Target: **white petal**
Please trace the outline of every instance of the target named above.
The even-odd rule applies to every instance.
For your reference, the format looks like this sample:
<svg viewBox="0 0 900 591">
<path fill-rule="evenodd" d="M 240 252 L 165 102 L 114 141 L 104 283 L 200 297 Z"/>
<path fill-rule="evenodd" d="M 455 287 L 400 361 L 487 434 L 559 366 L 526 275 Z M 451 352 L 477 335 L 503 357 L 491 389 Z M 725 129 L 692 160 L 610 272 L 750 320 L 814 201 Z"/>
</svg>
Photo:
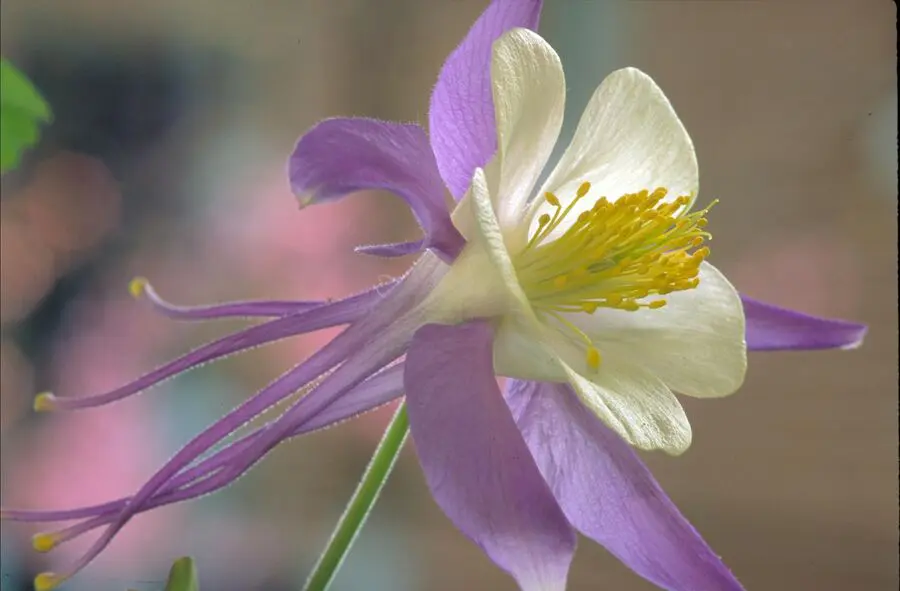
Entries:
<svg viewBox="0 0 900 591">
<path fill-rule="evenodd" d="M 453 222 L 467 240 L 466 245 L 441 282 L 422 305 L 431 322 L 458 323 L 477 318 L 500 317 L 515 311 L 530 314 L 530 306 L 520 286 L 499 226 L 484 171 L 478 167 L 475 172 L 469 189 L 452 215 Z"/>
<path fill-rule="evenodd" d="M 593 315 L 578 313 L 569 315 L 568 319 L 584 331 L 594 341 L 604 358 L 612 355 L 626 359 L 639 360 L 640 365 L 659 378 L 676 392 L 697 397 L 718 397 L 732 394 L 742 384 L 746 370 L 745 318 L 739 295 L 725 277 L 709 263 L 702 263 L 700 271 L 698 288 L 666 295 L 667 306 L 656 310 L 643 309 L 633 312 L 599 308 Z"/>
<path fill-rule="evenodd" d="M 453 221 L 467 240 L 467 245 L 454 263 L 448 275 L 430 299 L 430 319 L 441 322 L 459 322 L 476 317 L 498 317 L 494 349 L 494 365 L 498 375 L 528 379 L 564 382 L 568 377 L 560 365 L 554 349 L 566 345 L 565 339 L 556 331 L 542 324 L 535 315 L 519 283 L 498 222 L 484 172 L 477 168 L 468 192 L 453 213 Z"/>
<path fill-rule="evenodd" d="M 630 444 L 641 449 L 650 450 L 660 449 L 672 455 L 683 453 L 690 445 L 692 436 L 690 425 L 682 407 L 675 396 L 664 383 L 643 368 L 623 360 L 616 360 L 616 364 L 608 363 L 589 379 L 566 366 L 569 373 L 569 381 L 582 403 Z"/>
<path fill-rule="evenodd" d="M 674 394 L 664 382 L 644 365 L 641 356 L 624 357 L 617 351 L 605 351 L 600 370 L 587 370 L 584 349 L 555 328 L 545 324 L 538 326 L 518 318 L 515 323 L 506 318 L 495 334 L 494 355 L 495 372 L 499 375 L 539 381 L 569 382 L 584 405 L 631 445 L 646 450 L 661 449 L 676 456 L 686 450 L 691 443 L 691 428 L 683 409 Z"/>
<path fill-rule="evenodd" d="M 497 202 L 496 209 L 501 228 L 510 228 L 521 223 L 524 208 L 545 165 L 556 143 L 563 120 L 565 97 L 565 78 L 559 58 L 553 48 L 537 34 L 527 29 L 513 29 L 496 41 L 493 48 L 491 68 L 491 79 L 498 137 L 499 182 L 489 177 L 491 189 L 497 188 L 494 198 Z"/>
<path fill-rule="evenodd" d="M 667 199 L 689 194 L 696 196 L 699 188 L 696 156 L 689 136 L 665 95 L 649 76 L 634 68 L 627 68 L 611 73 L 596 90 L 584 112 L 572 141 L 541 191 L 554 191 L 563 205 L 570 201 L 581 183 L 588 180 L 592 186 L 589 195 L 575 206 L 565 221 L 571 224 L 580 212 L 589 208 L 601 195 L 613 200 L 627 193 L 664 187 L 670 190 Z M 536 200 L 533 215 L 551 211 L 548 206 Z M 565 230 L 568 224 L 561 224 L 555 235 Z"/>
<path fill-rule="evenodd" d="M 570 345 L 559 332 L 540 323 L 533 315 L 511 314 L 503 319 L 496 329 L 493 352 L 495 373 L 501 376 L 530 380 L 564 383 L 568 380 L 568 374 L 560 362 L 560 352 Z M 579 353 L 575 352 L 572 357 L 579 357 Z M 580 353 L 580 358 L 584 359 L 584 354 Z"/>
<path fill-rule="evenodd" d="M 671 454 L 680 454 L 689 447 L 691 440 L 691 429 L 683 409 L 675 396 L 662 380 L 643 367 L 640 358 L 630 360 L 614 354 L 605 356 L 600 370 L 581 373 L 573 368 L 586 366 L 584 352 L 555 329 L 547 325 L 537 326 L 526 321 L 511 322 L 506 318 L 495 334 L 494 353 L 495 371 L 500 375 L 524 379 L 570 383 L 582 402 L 588 408 L 631 445 L 646 450 L 661 449 Z"/>
</svg>

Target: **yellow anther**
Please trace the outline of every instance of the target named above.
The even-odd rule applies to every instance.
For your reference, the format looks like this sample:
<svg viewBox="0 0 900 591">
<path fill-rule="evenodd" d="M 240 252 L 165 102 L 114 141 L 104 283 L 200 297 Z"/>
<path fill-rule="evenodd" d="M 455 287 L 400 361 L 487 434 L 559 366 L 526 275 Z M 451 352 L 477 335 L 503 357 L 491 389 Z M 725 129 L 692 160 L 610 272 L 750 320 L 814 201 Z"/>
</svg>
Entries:
<svg viewBox="0 0 900 591">
<path fill-rule="evenodd" d="M 34 550 L 38 552 L 45 553 L 54 549 L 60 541 L 59 534 L 50 532 L 52 533 L 39 533 L 32 536 L 32 545 Z"/>
<path fill-rule="evenodd" d="M 42 572 L 35 577 L 33 584 L 35 591 L 52 591 L 58 588 L 67 578 L 51 572 Z"/>
<path fill-rule="evenodd" d="M 700 264 L 709 254 L 709 248 L 703 245 L 711 236 L 702 229 L 706 224 L 705 215 L 709 208 L 692 213 L 685 209 L 693 200 L 693 195 L 673 195 L 664 187 L 641 189 L 610 201 L 602 196 L 589 208 L 583 206 L 575 213 L 574 204 L 593 188 L 586 182 L 580 184 L 564 208 L 553 193 L 544 194 L 545 201 L 556 208 L 554 212 L 540 217 L 538 227 L 523 250 L 513 255 L 513 264 L 522 287 L 538 314 L 548 315 L 558 320 L 564 329 L 592 348 L 591 339 L 564 316 L 569 313 L 594 313 L 600 308 L 628 311 L 659 309 L 667 305 L 666 300 L 657 297 L 697 287 Z"/>
<path fill-rule="evenodd" d="M 142 277 L 134 277 L 129 283 L 128 289 L 131 295 L 136 299 L 142 297 L 147 286 L 149 282 L 146 278 Z"/>
<path fill-rule="evenodd" d="M 34 397 L 33 408 L 35 412 L 46 412 L 55 410 L 56 406 L 55 402 L 56 400 L 55 396 L 49 392 L 43 392 Z"/>
<path fill-rule="evenodd" d="M 601 361 L 601 356 L 599 350 L 593 346 L 589 346 L 586 352 L 586 360 L 587 364 L 591 369 L 596 370 L 599 368 Z"/>
</svg>

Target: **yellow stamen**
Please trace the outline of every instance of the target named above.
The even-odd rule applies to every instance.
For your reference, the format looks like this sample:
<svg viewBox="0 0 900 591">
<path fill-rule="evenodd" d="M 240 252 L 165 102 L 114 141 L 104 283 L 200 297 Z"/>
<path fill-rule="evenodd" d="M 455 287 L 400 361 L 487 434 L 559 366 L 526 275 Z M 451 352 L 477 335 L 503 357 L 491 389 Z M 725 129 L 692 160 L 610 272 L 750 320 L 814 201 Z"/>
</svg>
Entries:
<svg viewBox="0 0 900 591">
<path fill-rule="evenodd" d="M 599 303 L 595 302 L 583 302 L 581 305 L 581 310 L 589 314 L 593 314 L 597 309 L 599 307 Z"/>
<path fill-rule="evenodd" d="M 43 553 L 53 550 L 59 543 L 60 539 L 58 534 L 51 532 L 49 533 L 41 533 L 35 534 L 32 538 L 32 545 L 35 551 Z"/>
<path fill-rule="evenodd" d="M 596 370 L 599 368 L 601 361 L 601 357 L 598 349 L 593 346 L 589 346 L 586 353 L 586 360 L 587 364 L 591 369 Z"/>
<path fill-rule="evenodd" d="M 699 284 L 699 265 L 710 255 L 710 249 L 704 245 L 711 235 L 702 229 L 707 225 L 706 214 L 716 202 L 697 212 L 689 213 L 684 208 L 693 200 L 691 195 L 669 196 L 669 191 L 663 187 L 626 194 L 613 201 L 601 196 L 590 208 L 580 207 L 576 217 L 561 235 L 557 231 L 578 202 L 588 194 L 592 185 L 586 182 L 579 186 L 574 196 L 564 208 L 555 194 L 547 192 L 544 196 L 545 201 L 556 209 L 552 216 L 545 213 L 538 218 L 537 228 L 524 249 L 513 256 L 513 263 L 521 285 L 537 313 L 551 315 L 586 345 L 587 366 L 595 370 L 599 365 L 599 352 L 588 337 L 560 314 L 583 312 L 592 314 L 601 307 L 625 311 L 656 310 L 666 306 L 666 299 L 646 299 L 695 288 Z"/>
</svg>

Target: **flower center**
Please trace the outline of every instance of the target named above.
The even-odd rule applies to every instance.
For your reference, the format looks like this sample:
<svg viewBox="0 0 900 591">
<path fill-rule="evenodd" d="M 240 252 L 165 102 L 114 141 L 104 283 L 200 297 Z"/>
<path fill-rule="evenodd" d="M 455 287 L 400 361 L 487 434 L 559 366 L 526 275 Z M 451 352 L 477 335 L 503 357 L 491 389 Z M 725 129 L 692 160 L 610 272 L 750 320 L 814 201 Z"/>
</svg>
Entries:
<svg viewBox="0 0 900 591">
<path fill-rule="evenodd" d="M 586 182 L 579 187 L 573 200 L 564 208 L 553 193 L 545 193 L 544 200 L 555 209 L 553 214 L 542 214 L 538 220 L 538 228 L 524 249 L 512 258 L 520 284 L 536 312 L 554 318 L 587 344 L 587 363 L 593 370 L 600 366 L 600 354 L 589 338 L 564 317 L 564 313 L 581 312 L 591 314 L 601 307 L 630 311 L 661 308 L 666 305 L 665 294 L 695 288 L 699 283 L 699 266 L 709 253 L 709 248 L 702 244 L 712 236 L 703 230 L 707 223 L 705 215 L 715 202 L 703 210 L 688 214 L 681 211 L 692 199 L 683 195 L 668 203 L 660 203 L 669 191 L 664 188 L 624 195 L 612 202 L 601 196 L 591 208 L 578 214 L 577 218 L 559 237 L 549 238 L 572 211 L 573 207 L 589 193 L 591 184 Z"/>
</svg>

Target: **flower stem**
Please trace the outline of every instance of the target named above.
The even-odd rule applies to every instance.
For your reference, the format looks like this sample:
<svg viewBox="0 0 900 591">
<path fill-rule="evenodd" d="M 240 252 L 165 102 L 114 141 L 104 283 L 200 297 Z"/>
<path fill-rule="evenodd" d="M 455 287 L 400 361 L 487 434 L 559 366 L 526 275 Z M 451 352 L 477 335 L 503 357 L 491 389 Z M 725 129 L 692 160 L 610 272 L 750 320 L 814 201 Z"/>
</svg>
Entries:
<svg viewBox="0 0 900 591">
<path fill-rule="evenodd" d="M 323 552 L 314 567 L 304 586 L 304 591 L 324 591 L 329 587 L 362 528 L 393 468 L 405 442 L 409 431 L 409 425 L 405 402 L 400 404 L 377 447 L 362 477 Z"/>
</svg>

